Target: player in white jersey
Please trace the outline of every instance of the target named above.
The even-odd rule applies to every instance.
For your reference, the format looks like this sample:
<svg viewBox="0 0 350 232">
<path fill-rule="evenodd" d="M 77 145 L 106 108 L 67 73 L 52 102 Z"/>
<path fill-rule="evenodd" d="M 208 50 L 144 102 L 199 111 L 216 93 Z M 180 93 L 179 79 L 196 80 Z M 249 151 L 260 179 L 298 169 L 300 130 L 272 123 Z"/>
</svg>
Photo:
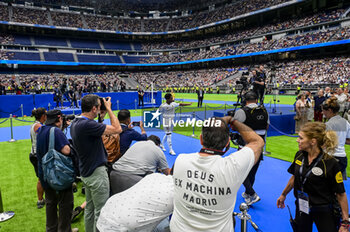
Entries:
<svg viewBox="0 0 350 232">
<path fill-rule="evenodd" d="M 171 138 L 173 127 L 173 123 L 172 123 L 175 117 L 175 108 L 181 106 L 188 106 L 192 104 L 193 103 L 176 103 L 170 93 L 167 93 L 164 98 L 166 99 L 166 102 L 162 104 L 159 108 L 159 112 L 162 113 L 163 119 L 163 129 L 165 132 L 165 134 L 162 140 L 160 147 L 164 150 L 162 151 L 166 151 L 163 144 L 164 144 L 166 137 L 169 148 L 169 154 L 173 155 L 177 155 L 176 154 L 172 148 L 172 142 Z"/>
</svg>

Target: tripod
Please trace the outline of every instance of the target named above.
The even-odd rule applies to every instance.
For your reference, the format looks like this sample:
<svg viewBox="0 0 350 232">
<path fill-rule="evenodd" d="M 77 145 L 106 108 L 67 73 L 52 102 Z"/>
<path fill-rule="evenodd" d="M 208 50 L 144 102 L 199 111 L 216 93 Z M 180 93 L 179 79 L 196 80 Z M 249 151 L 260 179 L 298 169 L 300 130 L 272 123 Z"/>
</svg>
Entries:
<svg viewBox="0 0 350 232">
<path fill-rule="evenodd" d="M 256 231 L 261 232 L 261 231 L 257 225 L 252 221 L 251 216 L 247 213 L 249 209 L 249 206 L 245 203 L 241 203 L 239 207 L 241 213 L 234 212 L 233 215 L 233 216 L 237 216 L 240 220 L 241 218 L 241 232 L 247 232 L 247 223 L 250 222 L 252 226 L 255 230 Z"/>
</svg>

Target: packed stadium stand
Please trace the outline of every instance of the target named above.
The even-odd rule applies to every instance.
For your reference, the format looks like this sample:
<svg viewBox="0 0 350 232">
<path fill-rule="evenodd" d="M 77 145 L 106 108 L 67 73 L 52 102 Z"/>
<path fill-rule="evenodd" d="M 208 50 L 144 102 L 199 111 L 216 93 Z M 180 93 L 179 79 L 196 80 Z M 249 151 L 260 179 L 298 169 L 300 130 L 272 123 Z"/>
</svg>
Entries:
<svg viewBox="0 0 350 232">
<path fill-rule="evenodd" d="M 140 17 L 136 14 L 117 14 L 113 16 L 99 12 L 94 12 L 72 7 L 53 7 L 52 2 L 27 4 L 23 5 L 19 2 L 15 4 L 0 3 L 0 9 L 4 23 L 0 39 L 2 60 L 12 60 L 16 62 L 27 61 L 36 61 L 37 67 L 45 66 L 46 62 L 67 62 L 78 67 L 90 67 L 95 65 L 94 69 L 105 66 L 117 68 L 130 67 L 139 71 L 134 75 L 129 71 L 131 77 L 141 85 L 150 85 L 150 80 L 157 81 L 157 87 L 161 88 L 170 85 L 176 86 L 215 85 L 219 75 L 221 80 L 232 74 L 216 73 L 218 66 L 223 70 L 232 69 L 236 70 L 249 69 L 253 58 L 243 57 L 254 57 L 255 63 L 264 63 L 264 55 L 277 66 L 284 69 L 277 69 L 280 84 L 296 84 L 313 80 L 305 77 L 307 67 L 296 72 L 292 67 L 299 62 L 309 65 L 312 75 L 322 73 L 322 77 L 317 77 L 314 81 L 336 83 L 346 78 L 346 74 L 342 73 L 336 77 L 322 68 L 327 67 L 333 72 L 340 62 L 347 69 L 349 62 L 347 56 L 341 55 L 349 49 L 350 29 L 349 4 L 345 2 L 337 5 L 332 5 L 315 10 L 309 1 L 279 1 L 252 0 L 250 1 L 234 1 L 211 5 L 200 9 L 196 9 L 184 15 L 170 15 L 162 14 Z M 205 71 L 175 71 L 166 75 L 164 64 L 189 69 L 199 68 Z M 308 53 L 304 55 L 305 51 L 312 53 L 316 47 L 324 47 L 323 51 L 318 50 L 316 58 Z M 281 52 L 297 60 L 281 61 Z M 328 52 L 328 46 L 337 48 L 333 51 L 345 50 L 339 54 Z M 232 85 L 236 79 L 219 83 L 223 86 Z M 173 35 L 169 32 L 183 29 L 188 30 Z M 22 29 L 14 30 L 7 27 L 8 23 Z M 320 62 L 330 64 L 321 68 L 316 65 Z M 323 58 L 321 53 L 326 50 L 329 58 Z M 254 17 L 265 19 L 257 24 Z M 298 7 L 308 9 L 304 12 L 298 11 Z M 212 25 L 206 30 L 207 24 L 218 22 Z M 288 15 L 286 11 L 295 11 Z M 163 36 L 155 32 L 164 32 Z M 289 54 L 291 48 L 295 53 Z M 30 34 L 24 31 L 31 29 Z M 254 16 L 258 10 L 260 15 Z M 278 18 L 270 17 L 277 14 Z M 226 20 L 224 25 L 220 20 Z M 116 32 L 111 34 L 107 30 Z M 162 72 L 161 79 L 158 72 Z"/>
</svg>

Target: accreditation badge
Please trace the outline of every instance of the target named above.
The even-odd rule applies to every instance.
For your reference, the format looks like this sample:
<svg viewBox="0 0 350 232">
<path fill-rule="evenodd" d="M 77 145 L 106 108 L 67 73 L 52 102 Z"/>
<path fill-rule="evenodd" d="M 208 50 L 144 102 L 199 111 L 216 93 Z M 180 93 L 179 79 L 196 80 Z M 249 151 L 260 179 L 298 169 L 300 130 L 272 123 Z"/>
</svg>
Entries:
<svg viewBox="0 0 350 232">
<path fill-rule="evenodd" d="M 300 191 L 298 191 L 298 199 L 299 211 L 306 213 L 304 214 L 309 214 L 309 198 L 307 193 Z"/>
</svg>

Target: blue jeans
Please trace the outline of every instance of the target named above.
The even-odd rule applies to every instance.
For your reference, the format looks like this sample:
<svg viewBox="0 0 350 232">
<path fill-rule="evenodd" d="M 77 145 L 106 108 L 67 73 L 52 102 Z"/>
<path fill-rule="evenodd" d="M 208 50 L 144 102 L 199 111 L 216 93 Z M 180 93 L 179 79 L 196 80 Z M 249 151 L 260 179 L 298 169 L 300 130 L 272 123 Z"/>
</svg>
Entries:
<svg viewBox="0 0 350 232">
<path fill-rule="evenodd" d="M 96 224 L 102 208 L 105 204 L 109 197 L 110 188 L 109 185 L 109 180 L 107 172 L 107 168 L 104 166 L 96 168 L 94 172 L 88 177 L 82 177 L 82 180 L 85 186 L 86 206 L 84 214 L 85 228 L 85 232 L 96 232 Z"/>
</svg>

